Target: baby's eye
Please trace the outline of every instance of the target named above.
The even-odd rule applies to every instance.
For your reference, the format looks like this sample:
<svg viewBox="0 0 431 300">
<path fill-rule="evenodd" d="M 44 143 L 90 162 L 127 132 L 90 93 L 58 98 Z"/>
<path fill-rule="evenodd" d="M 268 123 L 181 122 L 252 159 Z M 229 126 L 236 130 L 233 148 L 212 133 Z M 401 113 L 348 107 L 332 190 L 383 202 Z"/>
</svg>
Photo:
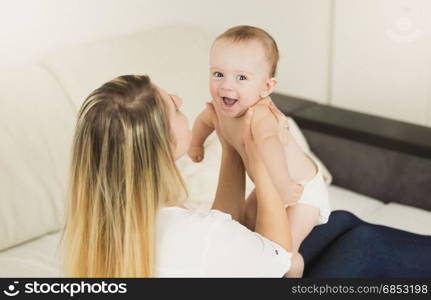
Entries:
<svg viewBox="0 0 431 300">
<path fill-rule="evenodd" d="M 222 78 L 223 76 L 223 74 L 219 72 L 215 72 L 214 71 L 213 76 L 217 78 Z"/>
<path fill-rule="evenodd" d="M 244 75 L 238 75 L 237 78 L 237 80 L 247 80 L 247 77 Z"/>
</svg>

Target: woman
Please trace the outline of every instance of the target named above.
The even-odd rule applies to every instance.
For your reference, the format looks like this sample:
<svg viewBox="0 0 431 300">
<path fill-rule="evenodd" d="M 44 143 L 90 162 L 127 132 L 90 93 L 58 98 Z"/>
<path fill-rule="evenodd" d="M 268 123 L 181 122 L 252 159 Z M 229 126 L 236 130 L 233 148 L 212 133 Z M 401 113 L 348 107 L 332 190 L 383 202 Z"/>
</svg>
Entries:
<svg viewBox="0 0 431 300">
<path fill-rule="evenodd" d="M 74 139 L 70 179 L 70 198 L 63 240 L 65 249 L 64 274 L 70 277 L 201 277 L 224 276 L 281 277 L 303 261 L 291 253 L 291 239 L 288 219 L 279 196 L 269 180 L 256 146 L 261 137 L 249 133 L 253 123 L 252 113 L 248 112 L 237 124 L 245 128 L 243 137 L 247 154 L 254 169 L 257 198 L 257 214 L 253 232 L 242 225 L 245 215 L 245 171 L 240 157 L 224 140 L 216 125 L 223 151 L 218 186 L 212 210 L 205 213 L 194 212 L 186 208 L 186 188 L 174 161 L 186 153 L 190 140 L 187 118 L 180 111 L 181 99 L 152 84 L 147 76 L 129 76 L 119 77 L 103 85 L 88 96 L 80 111 Z M 431 238 L 382 226 L 367 224 L 348 212 L 333 212 L 327 224 L 316 227 L 306 239 L 300 249 L 306 263 L 305 276 L 318 277 L 431 277 Z M 273 128 L 272 134 L 278 134 L 284 124 L 280 121 L 279 128 Z M 276 118 L 279 112 L 272 110 Z"/>
<path fill-rule="evenodd" d="M 266 170 L 257 153 L 255 142 L 260 137 L 250 137 L 251 112 L 242 120 L 246 123 L 244 141 L 258 178 L 255 182 L 258 202 L 255 232 L 249 230 L 241 224 L 244 214 L 245 171 L 241 160 L 237 153 L 225 143 L 220 135 L 223 151 L 218 187 L 212 211 L 205 213 L 193 212 L 185 208 L 186 188 L 174 161 L 186 153 L 190 140 L 187 118 L 181 112 L 181 99 L 154 85 L 147 76 L 120 76 L 103 85 L 88 96 L 80 111 L 74 138 L 70 181 L 70 199 L 64 236 L 65 255 L 64 268 L 66 277 L 119 277 L 190 276 L 260 276 L 281 277 L 289 270 L 291 263 L 291 240 L 288 220 L 281 201 L 266 174 Z"/>
</svg>

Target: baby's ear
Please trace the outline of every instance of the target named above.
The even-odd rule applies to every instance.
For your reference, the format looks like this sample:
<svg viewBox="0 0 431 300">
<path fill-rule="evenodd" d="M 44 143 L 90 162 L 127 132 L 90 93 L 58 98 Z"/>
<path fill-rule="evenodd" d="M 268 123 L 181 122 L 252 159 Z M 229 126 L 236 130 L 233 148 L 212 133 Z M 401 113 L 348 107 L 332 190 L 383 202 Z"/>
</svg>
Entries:
<svg viewBox="0 0 431 300">
<path fill-rule="evenodd" d="M 260 94 L 261 98 L 263 98 L 269 96 L 273 91 L 277 83 L 277 81 L 275 77 L 271 77 L 273 78 L 270 78 L 266 81 L 264 89 L 262 90 Z"/>
</svg>

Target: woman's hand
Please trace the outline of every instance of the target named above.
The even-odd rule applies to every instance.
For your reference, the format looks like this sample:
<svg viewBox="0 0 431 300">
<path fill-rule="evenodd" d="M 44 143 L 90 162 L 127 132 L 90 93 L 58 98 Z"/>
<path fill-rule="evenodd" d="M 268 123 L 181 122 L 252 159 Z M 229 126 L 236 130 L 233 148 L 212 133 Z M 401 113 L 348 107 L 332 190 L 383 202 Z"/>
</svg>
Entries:
<svg viewBox="0 0 431 300">
<path fill-rule="evenodd" d="M 243 134 L 243 142 L 245 146 L 246 153 L 250 161 L 261 161 L 260 145 L 268 139 L 272 137 L 278 138 L 283 145 L 287 144 L 287 132 L 288 126 L 287 119 L 282 112 L 280 112 L 269 97 L 261 99 L 258 104 L 248 110 L 244 116 L 244 120 L 245 124 Z"/>
<path fill-rule="evenodd" d="M 282 112 L 281 113 L 273 103 L 270 97 L 265 97 L 253 106 L 254 112 L 253 121 L 251 124 L 251 129 L 253 133 L 254 138 L 259 142 L 263 142 L 267 139 L 274 137 L 278 137 L 282 144 L 287 144 L 287 132 L 288 126 L 287 119 Z"/>
<path fill-rule="evenodd" d="M 286 145 L 288 141 L 288 136 L 287 131 L 289 130 L 289 126 L 288 121 L 285 115 L 276 107 L 272 101 L 271 101 L 269 105 L 269 108 L 272 113 L 276 119 L 278 124 L 279 139 L 283 145 Z"/>
<path fill-rule="evenodd" d="M 259 152 L 259 147 L 258 142 L 253 134 L 252 128 L 254 124 L 254 110 L 255 109 L 251 108 L 245 113 L 244 117 L 244 127 L 243 134 L 242 138 L 246 155 L 249 163 L 249 167 L 251 168 L 251 173 L 254 174 L 261 173 L 266 171 L 263 161 Z"/>
<path fill-rule="evenodd" d="M 287 120 L 281 112 L 271 103 L 265 103 L 265 98 L 253 107 L 254 112 L 250 122 L 250 131 L 254 143 L 248 145 L 255 145 L 251 149 L 255 148 L 255 153 L 249 150 L 250 154 L 255 156 L 248 158 L 250 167 L 253 169 L 253 176 L 265 173 L 272 181 L 277 190 L 281 196 L 284 203 L 291 205 L 299 201 L 305 187 L 293 180 L 288 168 L 288 164 L 284 149 L 288 141 Z M 259 161 L 264 161 L 264 169 L 260 166 Z"/>
</svg>

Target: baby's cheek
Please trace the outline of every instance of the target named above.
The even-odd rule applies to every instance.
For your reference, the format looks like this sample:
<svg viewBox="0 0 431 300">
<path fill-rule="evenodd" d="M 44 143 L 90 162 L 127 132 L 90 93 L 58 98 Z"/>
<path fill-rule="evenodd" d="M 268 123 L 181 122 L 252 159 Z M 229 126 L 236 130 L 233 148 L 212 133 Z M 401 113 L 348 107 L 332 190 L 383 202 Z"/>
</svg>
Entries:
<svg viewBox="0 0 431 300">
<path fill-rule="evenodd" d="M 210 93 L 212 98 L 214 99 L 216 96 L 216 91 L 212 89 L 211 88 Z"/>
<path fill-rule="evenodd" d="M 212 95 L 217 92 L 217 84 L 215 83 L 211 80 L 210 79 L 209 88 Z"/>
<path fill-rule="evenodd" d="M 247 97 L 248 101 L 249 104 L 252 105 L 260 98 L 260 89 L 259 89 L 255 86 L 253 86 L 244 91 L 244 95 Z"/>
<path fill-rule="evenodd" d="M 244 102 L 243 100 L 243 105 L 248 108 L 254 105 L 258 101 L 260 97 L 257 95 L 253 93 L 249 93 L 251 94 L 248 94 L 245 100 Z"/>
</svg>

